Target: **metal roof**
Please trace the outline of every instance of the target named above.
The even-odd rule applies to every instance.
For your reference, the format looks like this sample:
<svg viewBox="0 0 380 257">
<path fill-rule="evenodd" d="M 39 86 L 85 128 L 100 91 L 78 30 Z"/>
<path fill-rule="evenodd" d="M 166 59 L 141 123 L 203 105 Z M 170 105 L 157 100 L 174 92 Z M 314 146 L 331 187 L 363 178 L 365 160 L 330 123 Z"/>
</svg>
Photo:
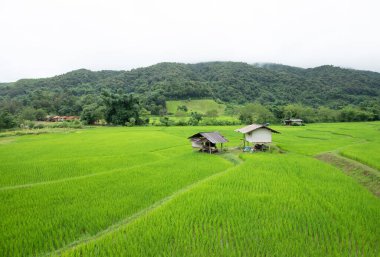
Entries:
<svg viewBox="0 0 380 257">
<path fill-rule="evenodd" d="M 209 141 L 215 144 L 216 143 L 223 143 L 228 142 L 228 140 L 222 136 L 219 132 L 199 132 L 199 133 L 192 135 L 194 136 L 189 137 L 189 139 L 204 137 L 205 138 Z"/>
<path fill-rule="evenodd" d="M 264 125 L 256 124 L 252 124 L 250 125 L 249 125 L 245 127 L 238 129 L 235 130 L 235 132 L 239 132 L 245 134 L 251 132 L 260 128 L 264 128 L 269 130 L 275 133 L 281 133 L 268 127 Z"/>
<path fill-rule="evenodd" d="M 297 122 L 301 122 L 304 120 L 300 119 L 288 119 L 284 121 L 292 121 Z"/>
</svg>

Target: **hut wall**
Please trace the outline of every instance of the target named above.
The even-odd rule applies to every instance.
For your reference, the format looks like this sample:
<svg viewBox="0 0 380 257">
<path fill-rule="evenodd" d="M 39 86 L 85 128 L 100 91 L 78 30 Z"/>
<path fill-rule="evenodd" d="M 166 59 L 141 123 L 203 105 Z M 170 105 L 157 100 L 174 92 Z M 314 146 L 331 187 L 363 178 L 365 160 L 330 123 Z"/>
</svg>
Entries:
<svg viewBox="0 0 380 257">
<path fill-rule="evenodd" d="M 192 147 L 195 148 L 202 148 L 202 143 L 200 142 L 194 141 L 190 142 L 192 143 Z"/>
<path fill-rule="evenodd" d="M 249 133 L 245 134 L 245 137 L 246 141 L 253 143 L 271 143 L 272 141 L 272 132 L 269 130 L 264 128 L 260 128 L 258 129 L 253 131 Z"/>
</svg>

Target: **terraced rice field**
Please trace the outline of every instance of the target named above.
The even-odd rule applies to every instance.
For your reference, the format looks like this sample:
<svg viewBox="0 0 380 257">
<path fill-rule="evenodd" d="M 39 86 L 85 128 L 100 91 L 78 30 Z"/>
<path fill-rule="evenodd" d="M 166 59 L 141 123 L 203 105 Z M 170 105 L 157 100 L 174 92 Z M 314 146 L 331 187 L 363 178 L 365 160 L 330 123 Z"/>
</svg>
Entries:
<svg viewBox="0 0 380 257">
<path fill-rule="evenodd" d="M 380 256 L 380 200 L 366 188 L 337 168 L 314 158 L 316 154 L 330 151 L 359 161 L 369 166 L 376 172 L 379 166 L 380 123 L 365 123 L 314 124 L 303 127 L 273 127 L 282 133 L 274 136 L 274 141 L 283 152 L 244 154 L 232 148 L 240 143 L 241 134 L 233 132 L 235 127 L 102 128 L 81 130 L 74 133 L 61 133 L 0 139 L 0 154 L 0 256 Z M 227 146 L 230 150 L 228 154 L 212 155 L 193 152 L 186 138 L 197 131 L 221 131 L 230 141 Z"/>
<path fill-rule="evenodd" d="M 202 100 L 186 100 L 168 101 L 166 102 L 166 106 L 169 113 L 176 113 L 177 111 L 178 106 L 185 106 L 188 108 L 188 112 L 191 113 L 192 112 L 196 112 L 204 114 L 208 111 L 215 110 L 217 111 L 218 115 L 223 115 L 226 107 L 224 104 L 220 104 L 211 99 L 204 99 Z"/>
</svg>

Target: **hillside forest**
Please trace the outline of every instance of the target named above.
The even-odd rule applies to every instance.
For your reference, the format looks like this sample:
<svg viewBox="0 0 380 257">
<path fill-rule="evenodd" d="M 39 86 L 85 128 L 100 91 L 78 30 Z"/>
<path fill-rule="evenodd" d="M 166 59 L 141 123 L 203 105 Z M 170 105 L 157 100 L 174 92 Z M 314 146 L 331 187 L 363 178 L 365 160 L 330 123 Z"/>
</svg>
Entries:
<svg viewBox="0 0 380 257">
<path fill-rule="evenodd" d="M 172 63 L 161 63 L 148 67 L 135 69 L 128 71 L 92 71 L 80 69 L 50 78 L 34 79 L 23 79 L 10 83 L 0 83 L 0 128 L 10 128 L 19 126 L 27 121 L 44 121 L 47 116 L 62 115 L 80 116 L 83 123 L 92 124 L 102 121 L 106 124 L 121 125 L 140 125 L 147 124 L 152 116 L 160 117 L 159 125 L 196 125 L 205 117 L 216 119 L 220 114 L 218 110 L 211 109 L 204 113 L 190 112 L 185 104 L 168 112 L 167 102 L 174 100 L 210 99 L 225 106 L 223 115 L 238 117 L 241 123 L 263 122 L 278 123 L 287 118 L 300 118 L 307 122 L 368 121 L 380 119 L 380 73 L 341 68 L 327 65 L 314 68 L 306 69 L 276 64 L 251 64 L 235 62 L 209 62 L 194 64 Z M 187 116 L 186 122 L 168 122 L 174 116 Z M 230 125 L 225 120 L 222 125 Z"/>
</svg>

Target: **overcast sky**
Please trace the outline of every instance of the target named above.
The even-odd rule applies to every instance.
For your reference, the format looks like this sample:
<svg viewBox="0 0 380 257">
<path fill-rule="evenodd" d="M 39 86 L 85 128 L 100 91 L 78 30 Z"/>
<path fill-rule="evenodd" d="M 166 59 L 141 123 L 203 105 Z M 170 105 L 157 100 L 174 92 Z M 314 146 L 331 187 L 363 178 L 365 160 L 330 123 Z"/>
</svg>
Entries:
<svg viewBox="0 0 380 257">
<path fill-rule="evenodd" d="M 80 68 L 95 70 L 109 69 L 118 70 L 127 70 L 166 61 L 192 63 L 207 61 L 216 61 L 271 62 L 303 67 L 312 67 L 327 64 L 358 69 L 380 71 L 380 0 L 374 0 L 224 0 L 191 0 L 186 1 L 176 0 L 102 0 L 0 0 L 0 82 L 13 81 L 23 78 L 31 78 L 52 76 Z"/>
</svg>

